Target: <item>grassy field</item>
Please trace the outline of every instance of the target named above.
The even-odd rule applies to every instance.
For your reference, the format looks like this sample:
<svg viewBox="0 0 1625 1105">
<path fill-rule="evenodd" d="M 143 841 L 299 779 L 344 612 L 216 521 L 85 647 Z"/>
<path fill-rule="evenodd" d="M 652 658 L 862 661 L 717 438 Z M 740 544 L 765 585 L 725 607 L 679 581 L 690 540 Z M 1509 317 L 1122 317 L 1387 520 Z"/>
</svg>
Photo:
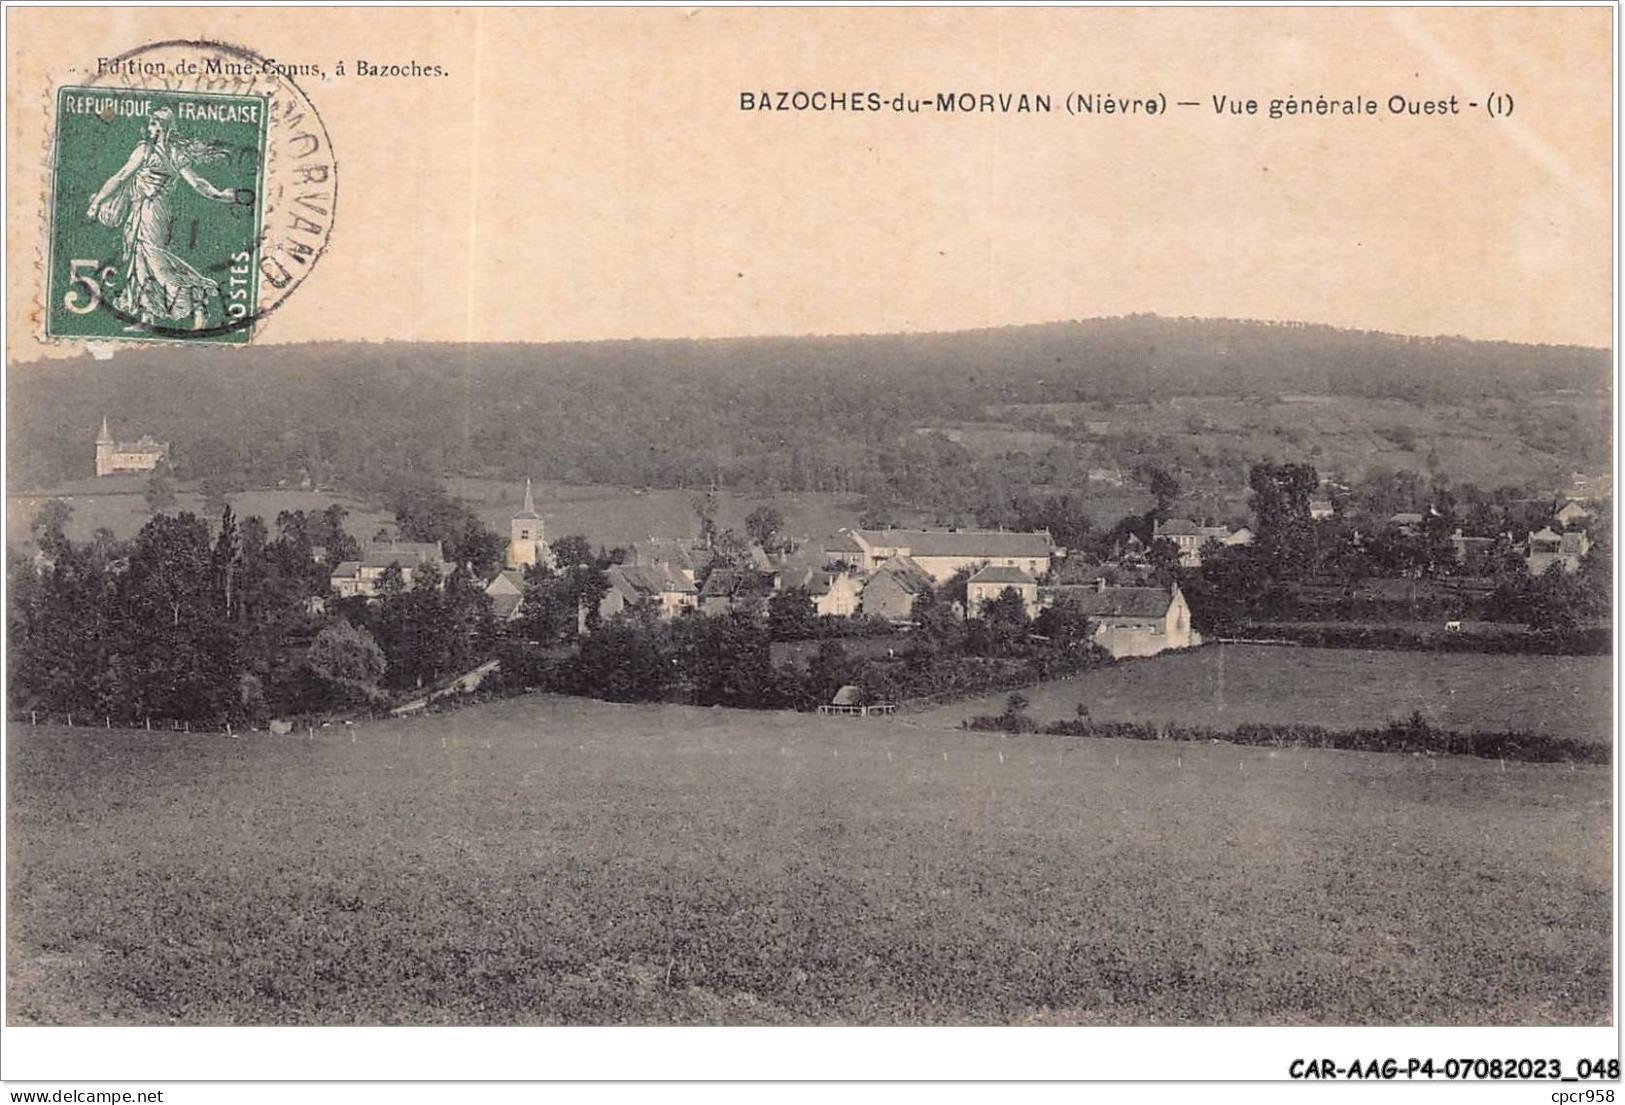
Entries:
<svg viewBox="0 0 1625 1105">
<path fill-rule="evenodd" d="M 1198 650 L 1124 662 L 1026 690 L 1032 716 L 1042 721 L 1072 718 L 1081 702 L 1096 720 L 1199 724 L 1225 728 L 1248 722 L 1316 724 L 1332 728 L 1374 727 L 1419 711 L 1434 725 L 1455 730 L 1517 731 L 1611 743 L 1611 658 L 1466 654 L 1210 644 Z M 1006 694 L 951 704 L 927 715 L 935 723 L 954 724 L 969 716 L 1000 713 Z"/>
<path fill-rule="evenodd" d="M 12 1024 L 191 1023 L 1045 1023 L 1050 1024 L 1605 1023 L 1611 998 L 1609 771 L 1400 756 L 970 734 L 904 719 L 856 721 L 531 697 L 445 714 L 303 735 L 243 738 L 20 726 L 9 727 L 9 1010 Z"/>
</svg>

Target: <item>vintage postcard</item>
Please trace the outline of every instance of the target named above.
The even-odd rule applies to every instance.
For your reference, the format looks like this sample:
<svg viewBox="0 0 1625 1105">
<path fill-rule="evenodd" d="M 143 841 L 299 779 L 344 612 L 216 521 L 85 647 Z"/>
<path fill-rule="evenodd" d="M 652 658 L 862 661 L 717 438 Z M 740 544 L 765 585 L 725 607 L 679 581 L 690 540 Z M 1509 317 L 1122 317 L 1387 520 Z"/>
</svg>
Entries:
<svg viewBox="0 0 1625 1105">
<path fill-rule="evenodd" d="M 6 9 L 6 1078 L 1154 1078 L 1585 1083 L 1618 1080 L 1614 678 L 1615 8 L 1416 6 L 1353 8 L 286 8 Z M 837 1063 L 800 1028 L 992 1028 L 972 1046 L 864 1033 Z M 495 1032 L 402 1047 L 398 1027 L 538 1029 L 548 1068 Z M 707 1030 L 581 1047 L 548 1044 L 559 1026 Z M 252 1029 L 357 1027 L 290 1061 Z M 154 1030 L 101 1050 L 72 1044 L 77 1026 Z M 738 1026 L 786 1028 L 742 1045 Z"/>
</svg>

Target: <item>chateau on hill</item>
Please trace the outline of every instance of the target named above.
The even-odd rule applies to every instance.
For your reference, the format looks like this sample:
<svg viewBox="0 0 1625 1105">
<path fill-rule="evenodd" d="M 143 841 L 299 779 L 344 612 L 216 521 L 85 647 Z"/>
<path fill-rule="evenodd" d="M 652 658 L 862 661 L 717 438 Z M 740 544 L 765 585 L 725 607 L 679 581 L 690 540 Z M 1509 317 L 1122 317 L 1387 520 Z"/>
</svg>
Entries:
<svg viewBox="0 0 1625 1105">
<path fill-rule="evenodd" d="M 168 457 L 169 443 L 161 443 L 144 434 L 137 442 L 116 442 L 111 433 L 105 415 L 95 443 L 95 473 L 98 478 L 124 472 L 150 471 L 156 469 L 159 463 Z"/>
</svg>

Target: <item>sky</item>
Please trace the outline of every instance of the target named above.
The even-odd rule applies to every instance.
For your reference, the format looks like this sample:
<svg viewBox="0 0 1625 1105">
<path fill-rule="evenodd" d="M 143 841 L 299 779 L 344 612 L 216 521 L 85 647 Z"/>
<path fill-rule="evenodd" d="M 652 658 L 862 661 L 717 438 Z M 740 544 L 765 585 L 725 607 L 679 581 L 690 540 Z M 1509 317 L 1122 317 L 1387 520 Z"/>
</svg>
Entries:
<svg viewBox="0 0 1625 1105">
<path fill-rule="evenodd" d="M 538 341 L 953 330 L 1137 313 L 1308 321 L 1369 330 L 1609 346 L 1613 329 L 1610 9 L 671 9 L 647 10 L 12 9 L 8 13 L 8 359 L 79 354 L 83 347 L 40 338 L 53 89 L 85 80 L 97 60 L 165 37 L 228 40 L 274 60 L 320 65 L 326 76 L 298 79 L 331 134 L 341 185 L 329 249 L 310 277 L 254 335 L 259 343 L 328 340 Z M 866 91 L 931 99 L 939 92 L 1047 93 L 1051 114 L 742 112 L 741 91 Z M 1167 113 L 1085 117 L 1066 114 L 1068 93 L 1167 98 Z M 1376 115 L 1267 117 L 1270 98 L 1378 101 Z M 357 60 L 442 65 L 442 78 L 364 78 L 354 73 Z M 1459 101 L 1460 115 L 1390 115 L 1389 97 Z M 1214 113 L 1219 96 L 1262 102 L 1258 116 Z M 1512 115 L 1492 119 L 1483 106 L 1493 92 L 1512 95 Z"/>
</svg>

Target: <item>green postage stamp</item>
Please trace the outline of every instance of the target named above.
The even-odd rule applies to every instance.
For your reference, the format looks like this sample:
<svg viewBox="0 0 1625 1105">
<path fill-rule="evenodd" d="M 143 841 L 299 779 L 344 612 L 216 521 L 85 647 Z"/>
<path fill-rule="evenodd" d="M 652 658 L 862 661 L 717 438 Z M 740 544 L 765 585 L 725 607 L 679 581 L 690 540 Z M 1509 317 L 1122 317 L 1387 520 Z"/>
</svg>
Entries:
<svg viewBox="0 0 1625 1105">
<path fill-rule="evenodd" d="M 99 87 L 63 87 L 57 95 L 45 325 L 49 337 L 113 340 L 185 340 L 244 343 L 257 316 L 268 105 L 262 96 Z"/>
</svg>

